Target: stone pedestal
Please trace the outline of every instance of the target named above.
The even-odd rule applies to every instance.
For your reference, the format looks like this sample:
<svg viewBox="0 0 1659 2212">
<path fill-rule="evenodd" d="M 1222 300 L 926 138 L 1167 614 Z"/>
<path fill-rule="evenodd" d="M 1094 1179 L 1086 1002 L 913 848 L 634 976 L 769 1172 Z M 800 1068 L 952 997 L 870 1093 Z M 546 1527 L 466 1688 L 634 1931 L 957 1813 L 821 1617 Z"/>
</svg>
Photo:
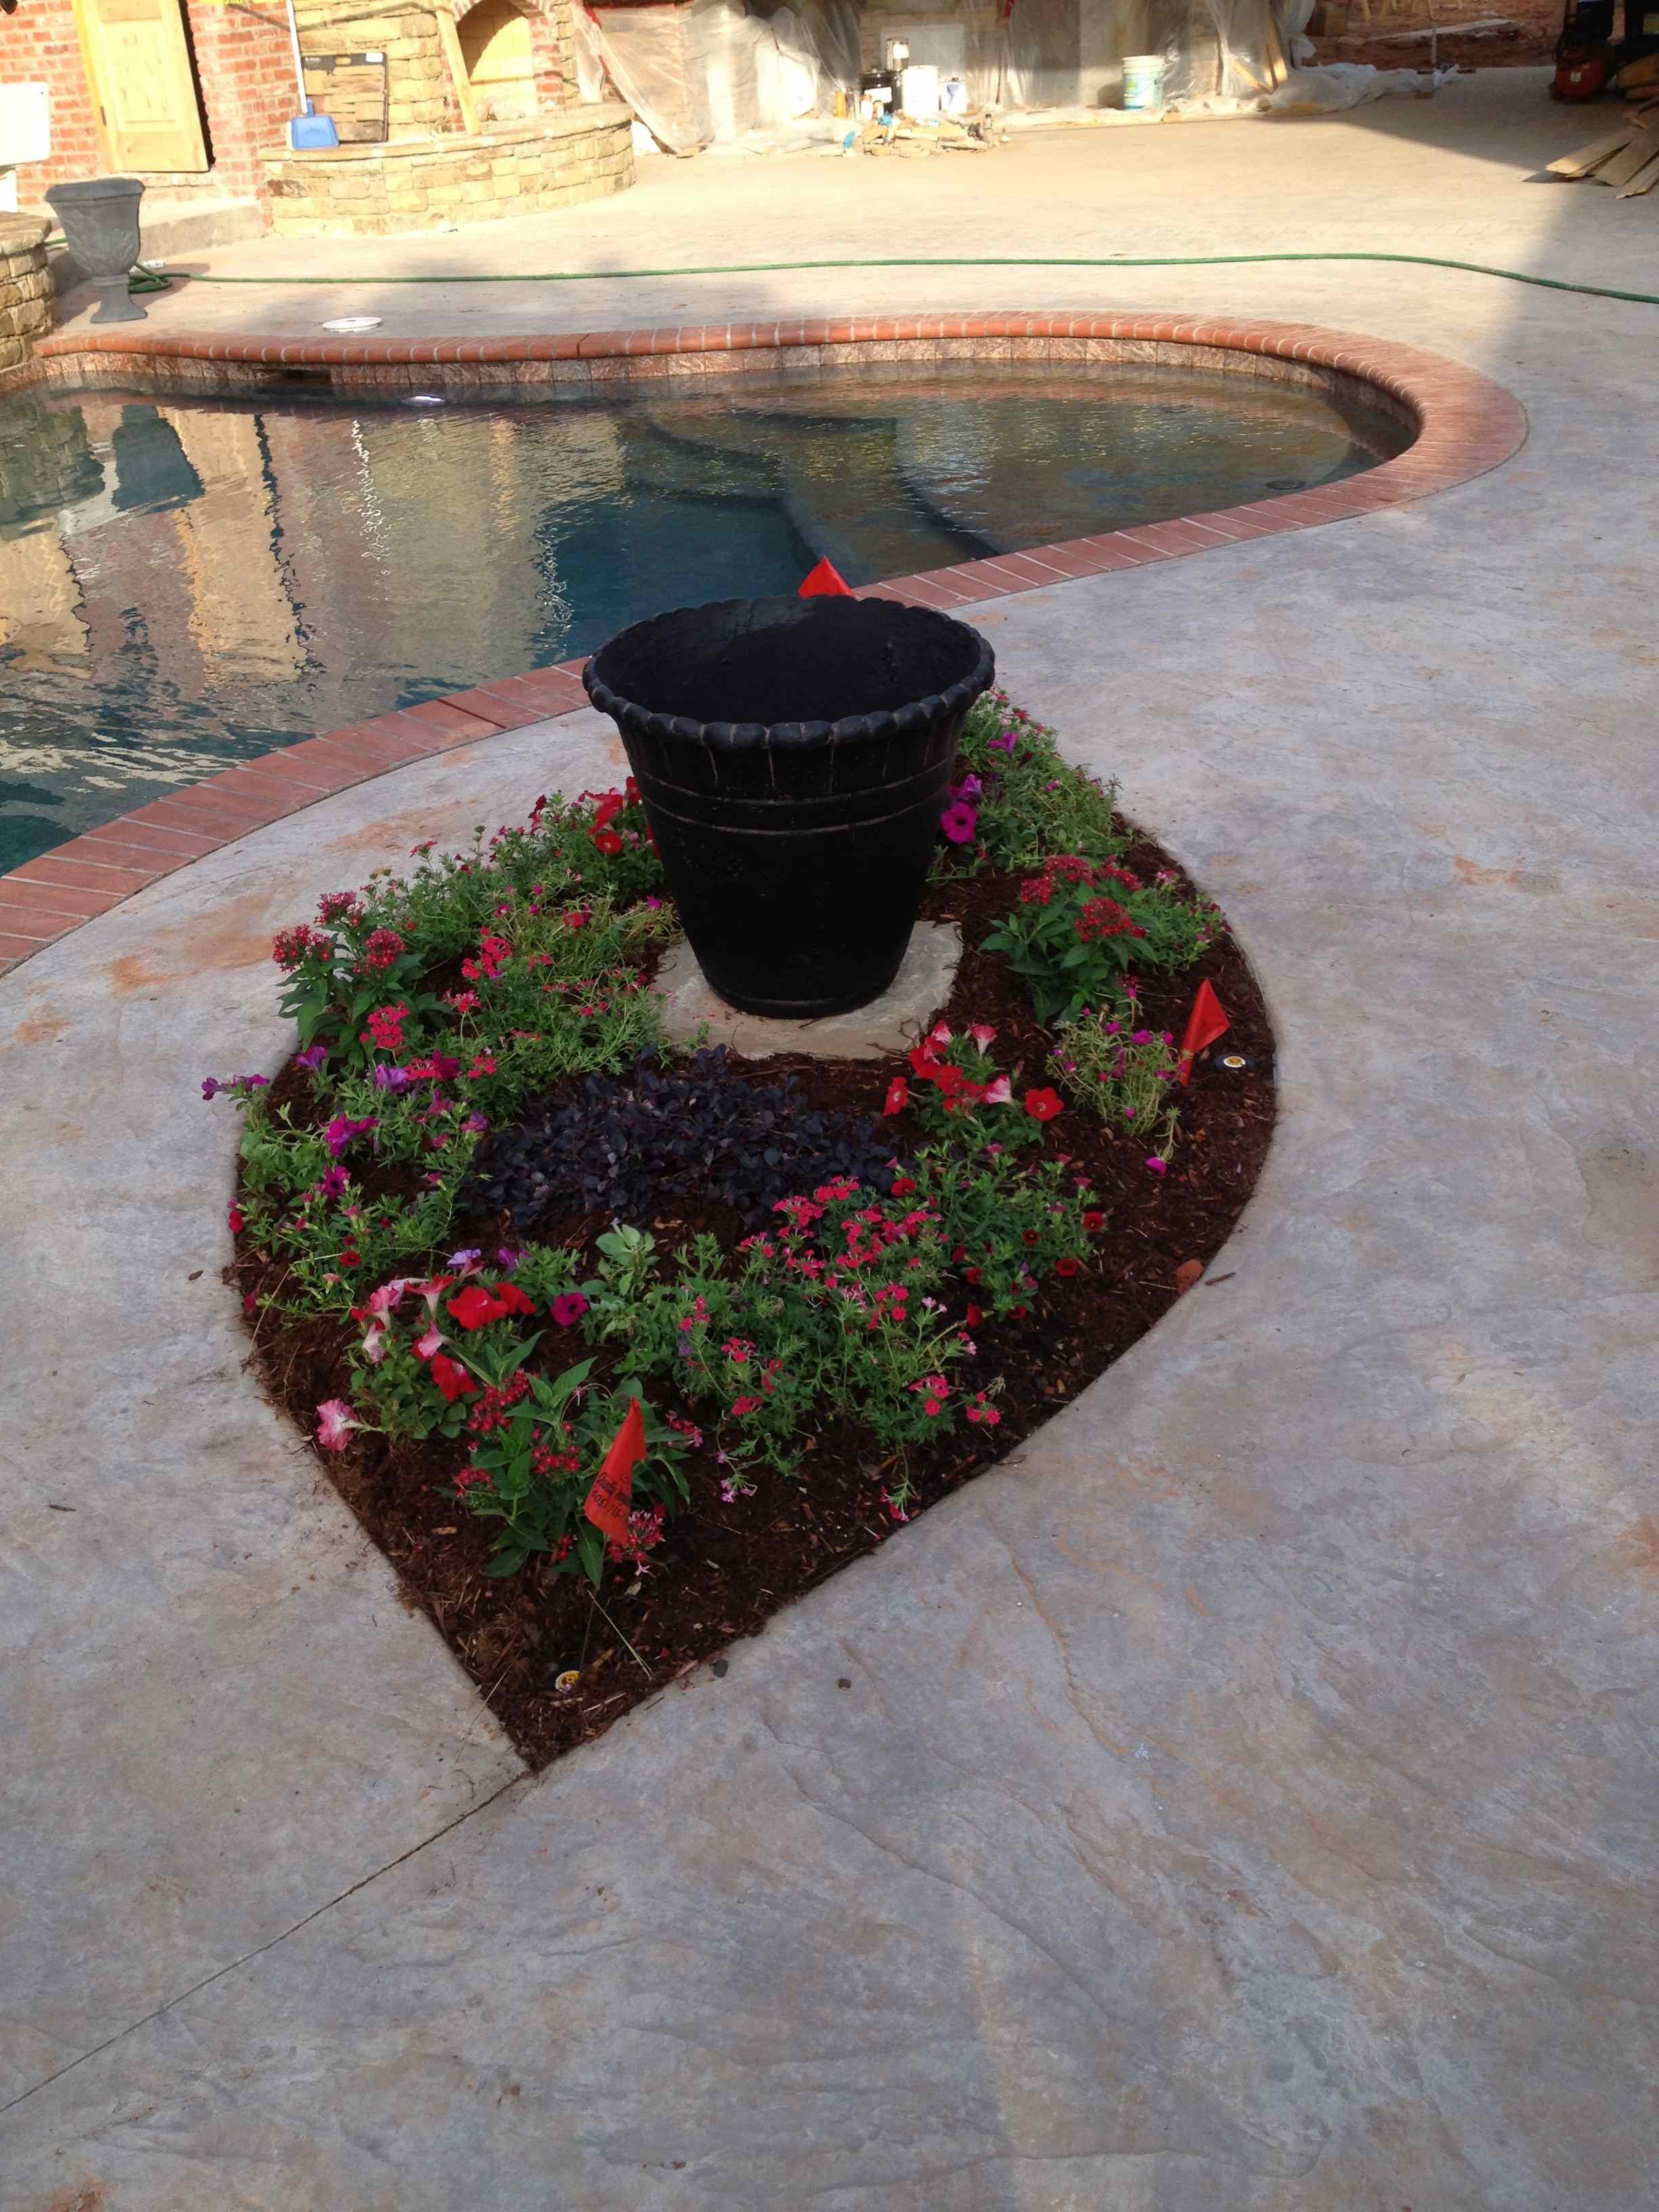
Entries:
<svg viewBox="0 0 1659 2212">
<path fill-rule="evenodd" d="M 684 939 L 673 946 L 659 965 L 654 988 L 661 998 L 664 1033 L 676 1042 L 722 1045 L 747 1060 L 788 1053 L 837 1060 L 879 1059 L 910 1049 L 924 1035 L 949 999 L 962 949 L 961 933 L 954 924 L 918 921 L 899 972 L 886 994 L 852 1012 L 808 1021 L 774 1019 L 736 1010 L 714 993 Z"/>
<path fill-rule="evenodd" d="M 49 225 L 36 216 L 0 212 L 0 373 L 21 367 L 29 356 L 33 342 L 49 332 L 54 319 L 54 288 L 47 269 L 46 245 Z"/>
</svg>

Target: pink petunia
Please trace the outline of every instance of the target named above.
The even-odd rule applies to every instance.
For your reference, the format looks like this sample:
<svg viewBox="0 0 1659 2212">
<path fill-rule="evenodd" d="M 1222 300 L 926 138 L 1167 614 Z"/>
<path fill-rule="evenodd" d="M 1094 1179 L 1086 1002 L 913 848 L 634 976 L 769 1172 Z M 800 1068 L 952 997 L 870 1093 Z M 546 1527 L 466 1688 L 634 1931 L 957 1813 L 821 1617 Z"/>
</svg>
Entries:
<svg viewBox="0 0 1659 2212">
<path fill-rule="evenodd" d="M 331 1452 L 342 1451 L 347 1447 L 351 1431 L 365 1425 L 356 1419 L 349 1404 L 343 1401 L 334 1399 L 318 1404 L 319 1428 L 318 1441 L 320 1448 Z"/>
</svg>

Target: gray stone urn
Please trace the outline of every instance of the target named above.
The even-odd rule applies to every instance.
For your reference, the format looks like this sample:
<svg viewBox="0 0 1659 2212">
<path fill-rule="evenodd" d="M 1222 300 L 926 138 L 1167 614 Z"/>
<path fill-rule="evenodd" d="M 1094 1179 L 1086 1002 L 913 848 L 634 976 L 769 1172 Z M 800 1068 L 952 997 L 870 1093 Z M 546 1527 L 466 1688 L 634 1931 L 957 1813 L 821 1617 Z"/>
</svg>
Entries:
<svg viewBox="0 0 1659 2212">
<path fill-rule="evenodd" d="M 100 294 L 100 304 L 91 320 L 100 323 L 144 319 L 144 310 L 133 302 L 127 289 L 128 276 L 140 255 L 139 207 L 145 185 L 138 178 L 111 177 L 59 185 L 47 189 L 45 196 L 62 227 L 68 253 Z"/>
</svg>

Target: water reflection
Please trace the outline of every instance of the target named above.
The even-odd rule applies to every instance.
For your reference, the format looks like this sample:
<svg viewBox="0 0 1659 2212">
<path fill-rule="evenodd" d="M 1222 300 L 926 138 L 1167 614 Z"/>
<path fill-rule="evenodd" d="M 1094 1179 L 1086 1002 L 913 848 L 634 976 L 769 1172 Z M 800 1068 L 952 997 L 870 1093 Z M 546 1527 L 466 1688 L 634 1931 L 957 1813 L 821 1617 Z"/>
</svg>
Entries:
<svg viewBox="0 0 1659 2212">
<path fill-rule="evenodd" d="M 626 621 L 688 600 L 788 589 L 825 553 L 854 582 L 1266 495 L 1273 483 L 1331 481 L 1399 448 L 1393 426 L 1317 395 L 1236 377 L 1101 368 L 1070 376 L 963 363 L 958 374 L 744 379 L 688 392 L 683 384 L 613 404 L 557 400 L 415 410 L 278 398 L 254 402 L 27 395 L 0 405 L 0 868 L 223 766 L 314 732 L 591 647 Z"/>
</svg>

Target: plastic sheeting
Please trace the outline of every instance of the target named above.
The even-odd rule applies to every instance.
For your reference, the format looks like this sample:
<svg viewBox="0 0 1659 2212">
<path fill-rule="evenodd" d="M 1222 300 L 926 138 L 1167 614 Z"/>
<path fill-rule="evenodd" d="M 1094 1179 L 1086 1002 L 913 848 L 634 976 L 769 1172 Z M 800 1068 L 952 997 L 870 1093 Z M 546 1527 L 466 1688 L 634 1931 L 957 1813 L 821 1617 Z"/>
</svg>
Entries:
<svg viewBox="0 0 1659 2212">
<path fill-rule="evenodd" d="M 1275 88 L 1269 56 L 1276 46 L 1303 59 L 1310 0 L 1138 0 L 1132 24 L 1125 25 L 1127 0 L 1016 0 L 1010 12 L 972 7 L 951 21 L 881 15 L 881 36 L 906 38 L 915 58 L 967 78 L 969 108 L 1024 112 L 1028 120 L 1154 121 L 1077 103 L 1100 96 L 1095 87 L 1113 82 L 1129 27 L 1136 33 L 1131 49 L 1165 53 L 1167 109 L 1172 117 L 1337 112 L 1394 93 L 1428 94 L 1442 80 L 1356 64 L 1298 69 Z M 829 121 L 836 88 L 856 86 L 860 66 L 860 10 L 854 0 L 691 0 L 691 4 L 575 8 L 578 78 L 583 100 L 601 99 L 606 75 L 659 144 L 678 155 L 713 148 L 739 153 L 817 140 L 829 150 L 842 135 Z"/>
<path fill-rule="evenodd" d="M 1242 99 L 1220 96 L 1190 98 L 1182 101 L 1179 113 L 1194 118 L 1270 114 L 1316 115 L 1340 112 L 1391 95 L 1429 97 L 1459 73 L 1453 67 L 1425 75 L 1407 68 L 1384 70 L 1364 64 L 1334 64 L 1291 71 L 1285 82 L 1270 92 Z"/>
<path fill-rule="evenodd" d="M 795 125 L 831 106 L 836 82 L 856 81 L 858 18 L 850 0 L 835 0 L 805 15 L 782 4 L 766 15 L 749 13 L 731 0 L 692 0 L 691 5 L 640 6 L 574 10 L 579 89 L 584 101 L 601 98 L 605 74 L 662 147 L 679 155 Z"/>
</svg>

